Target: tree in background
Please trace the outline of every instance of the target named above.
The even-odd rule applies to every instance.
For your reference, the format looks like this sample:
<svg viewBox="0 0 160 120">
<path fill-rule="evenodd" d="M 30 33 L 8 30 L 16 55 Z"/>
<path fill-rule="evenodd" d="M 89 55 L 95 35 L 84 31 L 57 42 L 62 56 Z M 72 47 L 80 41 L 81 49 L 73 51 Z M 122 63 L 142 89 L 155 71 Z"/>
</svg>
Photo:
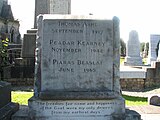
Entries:
<svg viewBox="0 0 160 120">
<path fill-rule="evenodd" d="M 123 39 L 120 39 L 120 46 L 121 52 L 120 50 L 121 54 L 120 52 L 121 56 L 125 57 L 126 55 L 126 44 Z"/>
<path fill-rule="evenodd" d="M 3 67 L 7 66 L 8 64 L 8 48 L 7 50 L 9 41 L 8 38 L 4 35 L 0 35 L 0 68 L 1 80 L 3 80 Z"/>
</svg>

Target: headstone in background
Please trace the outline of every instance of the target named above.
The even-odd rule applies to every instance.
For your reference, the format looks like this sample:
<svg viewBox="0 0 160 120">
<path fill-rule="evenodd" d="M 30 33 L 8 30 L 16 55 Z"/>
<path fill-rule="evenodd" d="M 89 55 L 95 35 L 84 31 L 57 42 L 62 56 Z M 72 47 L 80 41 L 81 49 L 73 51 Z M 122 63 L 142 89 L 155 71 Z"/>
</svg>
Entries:
<svg viewBox="0 0 160 120">
<path fill-rule="evenodd" d="M 129 41 L 128 39 L 126 49 L 128 50 L 126 50 L 125 65 L 135 66 L 142 65 L 142 57 L 140 55 L 140 43 L 137 31 L 134 31 L 134 30 L 130 32 L 129 35 Z"/>
<path fill-rule="evenodd" d="M 36 33 L 26 33 L 28 34 L 24 34 L 23 42 L 22 49 L 22 58 L 34 58 L 35 56 L 36 41 Z"/>
<path fill-rule="evenodd" d="M 153 95 L 149 97 L 148 100 L 149 104 L 151 105 L 160 106 L 160 97 L 157 95 Z"/>
<path fill-rule="evenodd" d="M 151 64 L 152 61 L 157 61 L 157 52 L 156 52 L 158 45 L 159 40 L 160 42 L 160 35 L 152 34 L 150 36 L 149 46 L 149 50 L 147 63 L 150 64 Z"/>
<path fill-rule="evenodd" d="M 13 115 L 17 110 L 18 112 L 19 106 L 20 105 L 11 102 L 11 84 L 9 83 L 0 81 L 0 120 L 9 120 L 11 119 L 11 115 Z"/>
<path fill-rule="evenodd" d="M 86 16 L 57 15 L 56 15 L 44 15 L 39 17 L 38 25 L 37 42 L 37 47 L 35 73 L 36 78 L 35 79 L 34 96 L 29 101 L 29 114 L 30 118 L 34 118 L 36 120 L 52 120 L 85 119 L 108 120 L 115 118 L 119 119 L 119 118 L 123 119 L 125 112 L 125 104 L 120 92 L 119 75 L 119 61 L 120 57 L 119 52 L 119 21 L 116 17 L 111 20 L 102 19 L 91 16 L 86 17 Z"/>
<path fill-rule="evenodd" d="M 37 28 L 37 21 L 36 23 L 37 19 L 37 16 L 40 14 L 71 14 L 71 0 L 35 0 L 35 17 L 34 28 Z"/>
</svg>

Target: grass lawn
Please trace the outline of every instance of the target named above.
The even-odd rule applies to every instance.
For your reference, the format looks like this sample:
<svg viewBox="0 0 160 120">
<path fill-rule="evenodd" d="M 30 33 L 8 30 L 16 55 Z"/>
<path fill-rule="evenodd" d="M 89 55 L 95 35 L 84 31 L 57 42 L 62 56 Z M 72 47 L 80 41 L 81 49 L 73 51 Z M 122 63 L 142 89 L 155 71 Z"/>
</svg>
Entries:
<svg viewBox="0 0 160 120">
<path fill-rule="evenodd" d="M 123 95 L 123 97 L 125 100 L 127 106 L 131 106 L 142 105 L 147 105 L 148 104 L 147 99 L 148 98 L 139 97 L 135 97 L 131 96 Z"/>
<path fill-rule="evenodd" d="M 18 91 L 14 92 L 16 91 L 12 91 L 11 95 L 12 99 L 12 102 L 19 103 L 21 105 L 28 105 L 28 99 L 32 97 L 33 96 L 33 92 L 22 92 L 20 91 L 16 92 Z"/>
<path fill-rule="evenodd" d="M 23 92 L 19 91 L 17 92 L 13 91 L 12 94 L 12 102 L 15 102 L 20 104 L 21 105 L 28 105 L 28 99 L 33 96 L 33 92 Z M 135 97 L 134 97 L 123 95 L 123 97 L 124 97 L 126 101 L 126 105 L 129 106 L 143 105 L 147 105 L 147 98 Z"/>
</svg>

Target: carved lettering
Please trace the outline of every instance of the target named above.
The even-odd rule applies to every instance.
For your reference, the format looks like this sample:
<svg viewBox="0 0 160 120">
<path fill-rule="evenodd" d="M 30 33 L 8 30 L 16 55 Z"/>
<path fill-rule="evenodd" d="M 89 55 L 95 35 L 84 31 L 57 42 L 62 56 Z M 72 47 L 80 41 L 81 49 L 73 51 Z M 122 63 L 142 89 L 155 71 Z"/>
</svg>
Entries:
<svg viewBox="0 0 160 120">
<path fill-rule="evenodd" d="M 83 30 L 79 29 L 52 29 L 52 32 L 55 33 L 83 33 Z"/>
<path fill-rule="evenodd" d="M 91 22 L 80 22 L 82 23 L 76 22 L 69 22 L 65 21 L 67 22 L 59 22 L 59 27 L 85 27 L 83 26 L 90 27 L 96 27 L 97 25 L 97 23 Z"/>
<path fill-rule="evenodd" d="M 75 42 L 73 41 L 60 41 L 50 40 L 50 45 L 75 45 Z"/>
<path fill-rule="evenodd" d="M 57 59 L 53 59 L 53 64 L 56 65 L 54 64 L 61 65 L 74 65 L 75 64 L 74 61 L 58 61 Z"/>
<path fill-rule="evenodd" d="M 62 72 L 74 72 L 74 69 L 72 68 L 62 68 L 62 67 L 57 71 Z"/>
<path fill-rule="evenodd" d="M 103 47 L 104 47 L 105 43 L 106 42 L 102 42 L 90 41 L 91 42 L 85 41 L 77 41 L 77 44 L 80 46 L 91 46 L 98 47 L 96 46 Z"/>
<path fill-rule="evenodd" d="M 93 35 L 94 34 L 98 34 L 102 35 L 103 34 L 103 30 L 92 30 Z"/>
<path fill-rule="evenodd" d="M 77 65 L 102 65 L 102 61 L 87 61 L 77 60 Z"/>
<path fill-rule="evenodd" d="M 81 49 L 75 48 L 56 48 L 52 47 L 52 51 L 55 52 L 64 52 L 68 53 L 66 52 L 71 53 L 77 53 L 81 52 Z"/>
<path fill-rule="evenodd" d="M 39 102 L 37 108 L 37 109 L 40 113 L 45 110 L 46 112 L 47 110 L 47 114 L 50 115 L 54 116 L 55 115 L 74 115 L 72 116 L 77 115 L 106 115 L 106 112 L 110 112 L 116 107 L 120 107 L 116 105 L 116 102 L 112 101 L 83 101 L 85 102 L 81 101 L 77 102 L 68 101 L 64 101 L 62 102 Z"/>
</svg>

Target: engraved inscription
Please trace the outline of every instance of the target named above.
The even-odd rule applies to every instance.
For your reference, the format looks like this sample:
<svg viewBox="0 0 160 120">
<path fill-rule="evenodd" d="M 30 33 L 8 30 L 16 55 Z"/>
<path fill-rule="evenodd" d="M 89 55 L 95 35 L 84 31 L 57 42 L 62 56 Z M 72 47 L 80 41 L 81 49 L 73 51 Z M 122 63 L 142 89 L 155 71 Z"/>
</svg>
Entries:
<svg viewBox="0 0 160 120">
<path fill-rule="evenodd" d="M 106 88 L 112 91 L 112 82 L 113 70 L 113 22 L 111 21 L 101 20 L 103 21 L 88 19 L 83 20 L 79 19 L 70 19 L 54 19 L 45 20 L 43 24 L 44 30 L 41 32 L 45 33 L 42 36 L 43 41 L 42 44 L 44 46 L 42 49 L 42 70 L 43 68 L 42 76 L 43 82 L 41 86 L 42 90 L 48 90 L 48 85 L 51 90 L 60 90 L 64 89 L 64 88 L 68 90 L 73 89 L 75 90 L 80 89 L 88 89 L 89 87 L 94 90 L 96 88 L 100 90 Z M 107 32 L 109 28 L 111 32 Z M 65 84 L 65 86 L 62 85 Z"/>
<path fill-rule="evenodd" d="M 94 35 L 98 35 L 100 36 L 95 39 L 91 39 L 90 37 L 86 38 L 87 40 L 81 39 L 83 40 L 63 40 L 64 38 L 60 40 L 50 39 L 49 42 L 50 47 L 53 53 L 64 54 L 74 53 L 75 54 L 82 54 L 83 52 L 87 52 L 91 54 L 95 54 L 99 55 L 104 53 L 105 52 L 104 47 L 105 49 L 105 41 L 100 40 L 104 32 L 104 30 L 96 30 L 95 28 L 97 27 L 97 23 L 91 22 L 79 22 L 75 21 L 73 22 L 58 22 L 58 24 L 59 28 L 55 29 L 56 28 L 52 29 L 51 28 L 52 34 L 56 35 L 63 34 L 80 34 L 78 35 L 83 34 L 87 31 L 83 29 L 84 26 L 92 28 L 94 30 L 92 30 L 87 34 Z M 70 73 L 76 72 L 74 68 L 76 67 L 74 66 L 84 66 L 83 69 L 81 69 L 82 72 L 87 73 L 91 73 L 96 72 L 96 68 L 93 66 L 102 66 L 103 62 L 104 61 L 96 60 L 85 60 L 77 58 L 77 60 L 57 60 L 56 58 L 54 59 L 53 60 L 53 65 L 65 65 L 67 66 L 60 67 L 58 68 L 58 72 L 63 72 L 61 73 L 68 72 L 72 72 Z M 86 67 L 86 65 L 89 66 L 91 67 Z"/>
<path fill-rule="evenodd" d="M 111 113 L 116 107 L 120 107 L 122 106 L 118 106 L 117 102 L 113 101 L 86 101 L 78 101 L 74 102 L 70 101 L 62 102 L 58 101 L 60 102 L 42 102 L 38 101 L 37 104 L 38 108 L 39 106 L 40 108 L 39 114 L 41 114 L 41 112 L 46 111 L 46 114 L 49 116 L 61 115 L 63 116 L 70 115 L 68 116 L 81 115 L 85 115 L 83 116 L 90 115 L 105 115 L 110 114 L 106 112 L 109 111 Z M 122 102 L 121 105 L 123 105 Z"/>
</svg>

